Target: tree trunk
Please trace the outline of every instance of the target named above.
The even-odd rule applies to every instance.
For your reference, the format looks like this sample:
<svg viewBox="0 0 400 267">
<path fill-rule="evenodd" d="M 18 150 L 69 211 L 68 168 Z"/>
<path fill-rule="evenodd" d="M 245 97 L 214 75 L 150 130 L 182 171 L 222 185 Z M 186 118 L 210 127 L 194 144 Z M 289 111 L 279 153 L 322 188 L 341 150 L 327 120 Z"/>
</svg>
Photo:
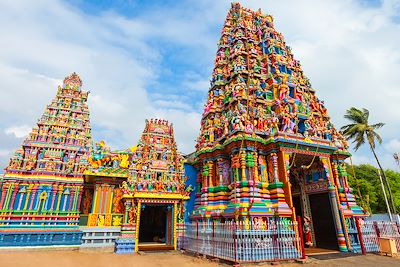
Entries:
<svg viewBox="0 0 400 267">
<path fill-rule="evenodd" d="M 398 214 L 397 213 L 394 202 L 393 197 L 388 180 L 384 171 L 381 165 L 375 152 L 375 151 L 371 145 L 371 149 L 378 165 L 384 178 L 386 186 L 387 186 L 390 199 L 393 213 L 396 214 Z"/>
</svg>

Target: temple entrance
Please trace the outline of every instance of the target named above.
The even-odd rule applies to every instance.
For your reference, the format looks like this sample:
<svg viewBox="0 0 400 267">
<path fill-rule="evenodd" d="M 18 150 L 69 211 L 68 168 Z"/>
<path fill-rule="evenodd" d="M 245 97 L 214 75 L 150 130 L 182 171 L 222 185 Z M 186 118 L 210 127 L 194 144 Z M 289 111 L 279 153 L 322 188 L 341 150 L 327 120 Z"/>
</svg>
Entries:
<svg viewBox="0 0 400 267">
<path fill-rule="evenodd" d="M 329 184 L 324 167 L 319 158 L 309 155 L 297 155 L 290 170 L 290 177 L 292 200 L 296 215 L 301 217 L 303 228 L 304 244 L 306 248 L 313 248 L 308 250 L 334 250 L 335 252 L 339 251 L 335 222 L 332 210 L 330 197 L 328 188 Z"/>
<path fill-rule="evenodd" d="M 142 208 L 140 216 L 139 237 L 139 250 L 156 250 L 171 249 L 171 236 L 173 226 L 172 222 L 171 209 L 170 205 L 142 204 Z"/>
<path fill-rule="evenodd" d="M 316 242 L 316 246 L 320 248 L 338 250 L 338 244 L 335 226 L 328 192 L 319 194 L 313 194 L 309 195 L 309 198 L 313 225 Z"/>
</svg>

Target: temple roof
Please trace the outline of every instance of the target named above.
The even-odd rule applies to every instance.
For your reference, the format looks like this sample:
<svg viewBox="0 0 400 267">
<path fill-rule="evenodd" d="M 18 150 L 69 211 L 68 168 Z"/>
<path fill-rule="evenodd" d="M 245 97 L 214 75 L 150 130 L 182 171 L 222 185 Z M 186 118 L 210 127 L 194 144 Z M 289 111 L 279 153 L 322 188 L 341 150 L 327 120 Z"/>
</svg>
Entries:
<svg viewBox="0 0 400 267">
<path fill-rule="evenodd" d="M 286 139 L 293 139 L 306 145 L 320 142 L 335 149 L 346 150 L 347 144 L 342 135 L 334 127 L 330 120 L 324 102 L 317 97 L 308 78 L 304 74 L 299 61 L 294 58 L 290 47 L 286 44 L 282 35 L 274 29 L 272 16 L 248 9 L 234 2 L 227 16 L 223 27 L 218 47 L 207 99 L 202 116 L 200 134 L 197 141 L 196 150 L 200 151 L 223 145 L 231 139 L 239 136 L 243 138 L 259 136 L 263 140 L 270 138 L 278 140 L 280 135 L 284 135 Z"/>
<path fill-rule="evenodd" d="M 71 178 L 64 178 L 72 181 L 73 176 L 81 177 L 86 168 L 86 162 L 90 147 L 91 141 L 91 131 L 88 106 L 87 105 L 87 93 L 81 91 L 82 81 L 75 72 L 64 79 L 63 88 L 58 87 L 57 93 L 49 105 L 47 105 L 42 115 L 35 126 L 23 142 L 21 147 L 14 153 L 6 170 L 5 178 L 11 178 L 23 177 L 24 179 L 42 177 L 46 177 L 47 180 L 55 179 L 59 180 L 60 176 L 67 176 Z"/>
</svg>

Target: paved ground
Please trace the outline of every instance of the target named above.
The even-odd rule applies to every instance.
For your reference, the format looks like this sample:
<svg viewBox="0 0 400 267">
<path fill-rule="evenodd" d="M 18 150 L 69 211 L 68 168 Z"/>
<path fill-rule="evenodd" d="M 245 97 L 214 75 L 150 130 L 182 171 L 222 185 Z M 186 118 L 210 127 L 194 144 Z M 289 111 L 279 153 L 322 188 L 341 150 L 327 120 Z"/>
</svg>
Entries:
<svg viewBox="0 0 400 267">
<path fill-rule="evenodd" d="M 227 266 L 228 265 L 214 263 L 207 260 L 197 258 L 176 252 L 147 253 L 143 255 L 118 255 L 108 252 L 94 252 L 90 251 L 86 252 L 70 251 L 43 251 L 21 252 L 3 252 L 0 252 L 0 266 L 15 267 L 23 267 L 27 266 L 32 267 L 73 267 L 107 267 L 111 266 L 126 267 L 139 267 L 143 266 L 156 267 L 190 267 L 194 266 L 209 267 Z M 367 255 L 365 256 L 354 256 L 336 259 L 318 259 L 310 258 L 306 264 L 292 263 L 285 263 L 280 265 L 286 267 L 298 267 L 302 266 L 307 267 L 319 266 L 326 267 L 342 266 L 377 267 L 391 267 L 400 266 L 400 259 L 374 255 Z M 254 265 L 242 265 L 245 266 L 271 266 L 267 263 Z"/>
</svg>

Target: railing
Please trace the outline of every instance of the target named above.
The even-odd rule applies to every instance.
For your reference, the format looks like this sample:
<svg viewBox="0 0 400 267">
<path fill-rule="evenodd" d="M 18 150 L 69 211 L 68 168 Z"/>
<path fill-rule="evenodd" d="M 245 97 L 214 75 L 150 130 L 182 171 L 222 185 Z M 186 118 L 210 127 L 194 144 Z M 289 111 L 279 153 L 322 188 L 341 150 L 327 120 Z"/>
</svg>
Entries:
<svg viewBox="0 0 400 267">
<path fill-rule="evenodd" d="M 395 240 L 396 244 L 397 251 L 400 251 L 400 235 L 399 226 L 397 223 L 393 222 L 376 222 L 376 228 L 378 231 L 379 237 L 383 237 L 390 238 Z"/>
<path fill-rule="evenodd" d="M 366 221 L 360 224 L 360 226 L 362 235 L 362 239 L 364 247 L 365 247 L 365 251 L 371 253 L 375 253 L 379 252 L 379 246 L 378 235 L 374 225 L 374 221 Z"/>
<path fill-rule="evenodd" d="M 380 221 L 382 222 L 372 221 L 366 221 L 362 222 L 360 226 L 362 235 L 362 239 L 366 252 L 371 252 L 375 253 L 380 252 L 379 242 L 379 238 L 381 237 L 394 239 L 397 247 L 397 251 L 400 251 L 400 232 L 399 225 L 395 222 L 388 222 Z"/>
<path fill-rule="evenodd" d="M 237 263 L 242 262 L 250 262 L 271 261 L 297 259 L 301 257 L 301 248 L 297 222 L 293 222 L 286 220 L 272 219 L 263 227 L 259 227 L 241 222 L 227 221 L 223 223 L 219 222 L 192 222 L 186 226 L 184 249 L 190 252 L 196 253 Z"/>
</svg>

